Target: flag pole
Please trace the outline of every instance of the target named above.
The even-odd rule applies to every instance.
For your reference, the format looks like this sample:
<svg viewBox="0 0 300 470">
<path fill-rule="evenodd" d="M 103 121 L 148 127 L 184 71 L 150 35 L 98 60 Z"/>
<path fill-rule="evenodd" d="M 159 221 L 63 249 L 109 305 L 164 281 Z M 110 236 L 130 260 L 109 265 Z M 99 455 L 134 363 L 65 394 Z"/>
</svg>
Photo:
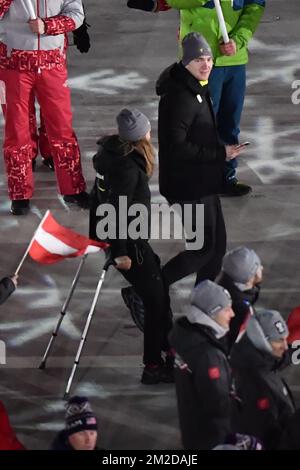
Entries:
<svg viewBox="0 0 300 470">
<path fill-rule="evenodd" d="M 216 12 L 218 17 L 220 27 L 224 43 L 229 43 L 229 38 L 226 26 L 222 9 L 220 4 L 220 0 L 213 0 L 215 5 Z"/>
<path fill-rule="evenodd" d="M 47 217 L 50 212 L 48 208 L 43 218 L 36 229 L 28 246 L 14 274 L 14 275 L 18 275 L 19 272 L 26 258 L 33 243 L 36 233 Z"/>
<path fill-rule="evenodd" d="M 26 5 L 28 9 L 28 14 L 29 12 L 30 19 L 37 19 L 37 15 L 35 11 L 33 6 L 29 0 Z"/>
</svg>

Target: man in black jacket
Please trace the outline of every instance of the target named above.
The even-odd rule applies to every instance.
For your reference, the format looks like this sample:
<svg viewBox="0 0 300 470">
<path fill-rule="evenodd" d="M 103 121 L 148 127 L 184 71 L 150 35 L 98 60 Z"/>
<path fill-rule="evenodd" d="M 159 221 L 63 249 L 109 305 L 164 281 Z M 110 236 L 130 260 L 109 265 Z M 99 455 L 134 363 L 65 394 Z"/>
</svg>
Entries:
<svg viewBox="0 0 300 470">
<path fill-rule="evenodd" d="M 179 204 L 184 217 L 185 203 L 193 206 L 192 230 L 194 233 L 197 227 L 195 214 L 197 205 L 204 204 L 204 243 L 201 249 L 190 249 L 178 254 L 166 264 L 163 270 L 166 282 L 169 285 L 190 274 L 197 272 L 196 284 L 205 279 L 214 280 L 221 268 L 222 259 L 226 250 L 226 231 L 220 202 L 217 194 L 222 192 L 224 182 L 223 178 L 225 161 L 237 157 L 244 147 L 235 145 L 225 147 L 219 140 L 207 83 L 213 64 L 212 52 L 206 40 L 197 33 L 189 33 L 182 42 L 183 56 L 181 62 L 173 64 L 164 71 L 159 78 L 156 87 L 157 93 L 160 97 L 158 126 L 159 148 L 159 185 L 161 194 L 172 204 Z"/>
<path fill-rule="evenodd" d="M 182 440 L 184 448 L 190 450 L 208 450 L 219 444 L 224 443 L 227 436 L 232 432 L 231 423 L 231 408 L 233 404 L 234 390 L 232 384 L 231 370 L 227 358 L 227 351 L 222 340 L 229 328 L 229 323 L 234 314 L 231 305 L 231 299 L 229 294 L 225 289 L 210 281 L 206 280 L 197 285 L 192 292 L 191 303 L 187 315 L 178 320 L 170 334 L 170 342 L 176 352 L 176 358 L 175 379 L 179 418 Z"/>
<path fill-rule="evenodd" d="M 237 392 L 242 401 L 242 405 L 234 425 L 239 432 L 253 435 L 262 440 L 265 448 L 273 450 L 278 448 L 280 438 L 284 429 L 295 410 L 293 397 L 286 384 L 279 375 L 279 370 L 285 365 L 284 357 L 288 352 L 287 340 L 288 334 L 288 327 L 279 312 L 271 310 L 261 310 L 249 318 L 244 336 L 234 345 L 230 360 L 234 374 Z"/>
<path fill-rule="evenodd" d="M 259 295 L 263 269 L 261 261 L 259 257 L 254 250 L 241 246 L 227 252 L 223 259 L 222 270 L 216 281 L 220 285 L 229 291 L 232 299 L 232 307 L 235 315 L 230 324 L 230 330 L 227 336 L 230 349 L 238 337 L 242 326 L 252 312 L 252 308 L 257 300 Z"/>
<path fill-rule="evenodd" d="M 4 303 L 11 294 L 13 293 L 17 286 L 17 282 L 18 276 L 14 275 L 15 276 L 7 277 L 3 278 L 0 282 L 0 304 Z"/>
</svg>

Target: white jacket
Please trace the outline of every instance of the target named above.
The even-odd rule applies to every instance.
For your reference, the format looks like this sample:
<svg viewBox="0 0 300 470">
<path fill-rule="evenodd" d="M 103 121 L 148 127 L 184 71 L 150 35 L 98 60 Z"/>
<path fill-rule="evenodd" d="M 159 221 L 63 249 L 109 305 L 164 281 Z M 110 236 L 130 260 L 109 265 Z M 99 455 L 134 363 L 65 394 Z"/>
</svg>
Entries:
<svg viewBox="0 0 300 470">
<path fill-rule="evenodd" d="M 32 33 L 28 24 L 29 19 L 39 17 L 43 19 L 47 19 L 59 15 L 65 16 L 73 20 L 75 25 L 74 29 L 76 29 L 83 23 L 84 17 L 82 2 L 81 0 L 12 0 L 8 10 L 0 20 L 0 41 L 4 43 L 7 47 L 7 54 L 10 56 L 12 49 L 28 51 L 37 50 L 47 50 L 60 49 L 63 53 L 65 41 L 65 37 L 64 33 L 55 35 L 55 33 L 39 35 Z"/>
</svg>

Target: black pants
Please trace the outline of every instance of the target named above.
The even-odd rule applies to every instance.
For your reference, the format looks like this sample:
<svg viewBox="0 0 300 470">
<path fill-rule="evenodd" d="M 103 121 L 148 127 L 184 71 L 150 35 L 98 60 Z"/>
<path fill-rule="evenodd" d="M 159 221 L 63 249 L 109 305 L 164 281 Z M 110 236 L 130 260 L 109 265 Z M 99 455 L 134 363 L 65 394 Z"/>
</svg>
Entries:
<svg viewBox="0 0 300 470">
<path fill-rule="evenodd" d="M 201 198 L 197 201 L 168 201 L 171 205 L 175 203 L 180 205 L 183 212 L 183 206 L 185 203 L 194 204 L 204 204 L 204 243 L 202 248 L 198 250 L 186 250 L 181 252 L 165 264 L 163 271 L 164 278 L 168 286 L 181 279 L 193 273 L 197 273 L 196 284 L 206 279 L 214 280 L 221 269 L 222 261 L 226 251 L 226 230 L 219 196 L 213 195 Z M 193 230 L 196 230 L 196 224 L 193 220 Z M 193 211 L 194 218 L 197 211 Z"/>
<path fill-rule="evenodd" d="M 143 240 L 132 241 L 128 240 L 127 243 L 128 256 L 133 260 L 130 271 L 118 270 L 132 286 L 143 301 L 145 309 L 144 338 L 144 364 L 154 364 L 158 365 L 162 364 L 161 351 L 169 351 L 168 334 L 172 326 L 172 315 L 170 309 L 170 301 L 168 291 L 162 276 L 159 257 L 155 254 L 147 241 Z"/>
</svg>

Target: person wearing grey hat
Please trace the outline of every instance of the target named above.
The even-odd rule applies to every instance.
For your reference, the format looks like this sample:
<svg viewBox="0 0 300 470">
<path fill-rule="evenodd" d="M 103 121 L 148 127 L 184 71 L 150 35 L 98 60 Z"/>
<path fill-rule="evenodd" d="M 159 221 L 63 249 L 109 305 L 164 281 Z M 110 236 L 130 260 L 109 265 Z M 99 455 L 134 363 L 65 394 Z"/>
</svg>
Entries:
<svg viewBox="0 0 300 470">
<path fill-rule="evenodd" d="M 240 411 L 235 417 L 235 425 L 239 432 L 253 435 L 261 439 L 266 449 L 277 449 L 282 431 L 295 410 L 293 396 L 287 385 L 280 376 L 279 372 L 285 365 L 283 360 L 288 351 L 287 343 L 288 331 L 286 323 L 279 312 L 274 310 L 260 310 L 250 317 L 247 324 L 245 333 L 239 341 L 233 347 L 230 360 L 234 373 L 237 392 L 243 403 Z"/>
<path fill-rule="evenodd" d="M 141 140 L 150 133 L 151 129 L 151 125 L 149 119 L 142 113 L 136 109 L 131 110 L 124 108 L 118 115 L 116 119 L 118 126 L 118 132 L 119 136 L 123 141 L 134 142 Z"/>
<path fill-rule="evenodd" d="M 106 136 L 98 141 L 98 152 L 93 158 L 93 163 L 96 174 L 95 184 L 91 194 L 90 225 L 90 238 L 110 242 L 111 255 L 119 271 L 132 286 L 135 293 L 139 296 L 144 307 L 144 346 L 142 383 L 147 385 L 173 381 L 173 356 L 169 346 L 167 334 L 173 324 L 168 290 L 163 279 L 159 259 L 148 242 L 151 225 L 151 213 L 149 181 L 154 168 L 154 150 L 152 146 L 150 133 L 151 127 L 149 119 L 139 110 L 123 108 L 116 118 L 118 129 L 117 135 Z M 140 229 L 133 232 L 132 227 L 136 226 L 137 218 Z M 138 206 L 141 217 L 135 216 Z"/>
<path fill-rule="evenodd" d="M 197 221 L 197 207 L 204 205 L 204 231 L 204 242 L 200 249 L 197 243 L 191 243 L 192 237 L 186 236 L 188 249 L 180 253 L 167 262 L 162 270 L 168 286 L 193 273 L 197 273 L 196 283 L 206 279 L 214 280 L 221 268 L 222 259 L 226 250 L 226 232 L 222 210 L 218 194 L 223 191 L 225 160 L 239 155 L 242 149 L 235 147 L 225 147 L 219 139 L 207 84 L 213 65 L 212 51 L 202 35 L 191 32 L 182 41 L 183 56 L 181 61 L 170 66 L 161 73 L 156 85 L 156 91 L 160 98 L 159 105 L 158 133 L 159 141 L 159 190 L 170 204 L 180 208 L 180 215 L 184 224 L 187 220 L 186 213 L 187 203 L 191 209 L 190 225 L 194 233 L 200 238 Z M 186 222 L 186 234 L 191 233 Z"/>
<path fill-rule="evenodd" d="M 175 366 L 175 379 L 179 420 L 183 446 L 187 450 L 208 450 L 225 441 L 226 436 L 236 431 L 231 427 L 231 410 L 235 403 L 231 371 L 228 361 L 226 344 L 223 340 L 229 328 L 229 323 L 234 314 L 231 307 L 231 299 L 228 291 L 209 280 L 205 280 L 197 285 L 192 292 L 186 316 L 177 320 L 170 334 L 170 342 L 176 353 Z"/>
<path fill-rule="evenodd" d="M 238 337 L 241 327 L 246 322 L 249 315 L 253 310 L 253 306 L 258 300 L 262 278 L 263 268 L 261 260 L 255 251 L 244 246 L 240 246 L 227 252 L 223 259 L 221 274 L 217 277 L 216 282 L 228 290 L 232 298 L 233 308 L 235 315 L 230 324 L 230 330 L 227 336 L 228 344 L 230 349 Z"/>
</svg>

